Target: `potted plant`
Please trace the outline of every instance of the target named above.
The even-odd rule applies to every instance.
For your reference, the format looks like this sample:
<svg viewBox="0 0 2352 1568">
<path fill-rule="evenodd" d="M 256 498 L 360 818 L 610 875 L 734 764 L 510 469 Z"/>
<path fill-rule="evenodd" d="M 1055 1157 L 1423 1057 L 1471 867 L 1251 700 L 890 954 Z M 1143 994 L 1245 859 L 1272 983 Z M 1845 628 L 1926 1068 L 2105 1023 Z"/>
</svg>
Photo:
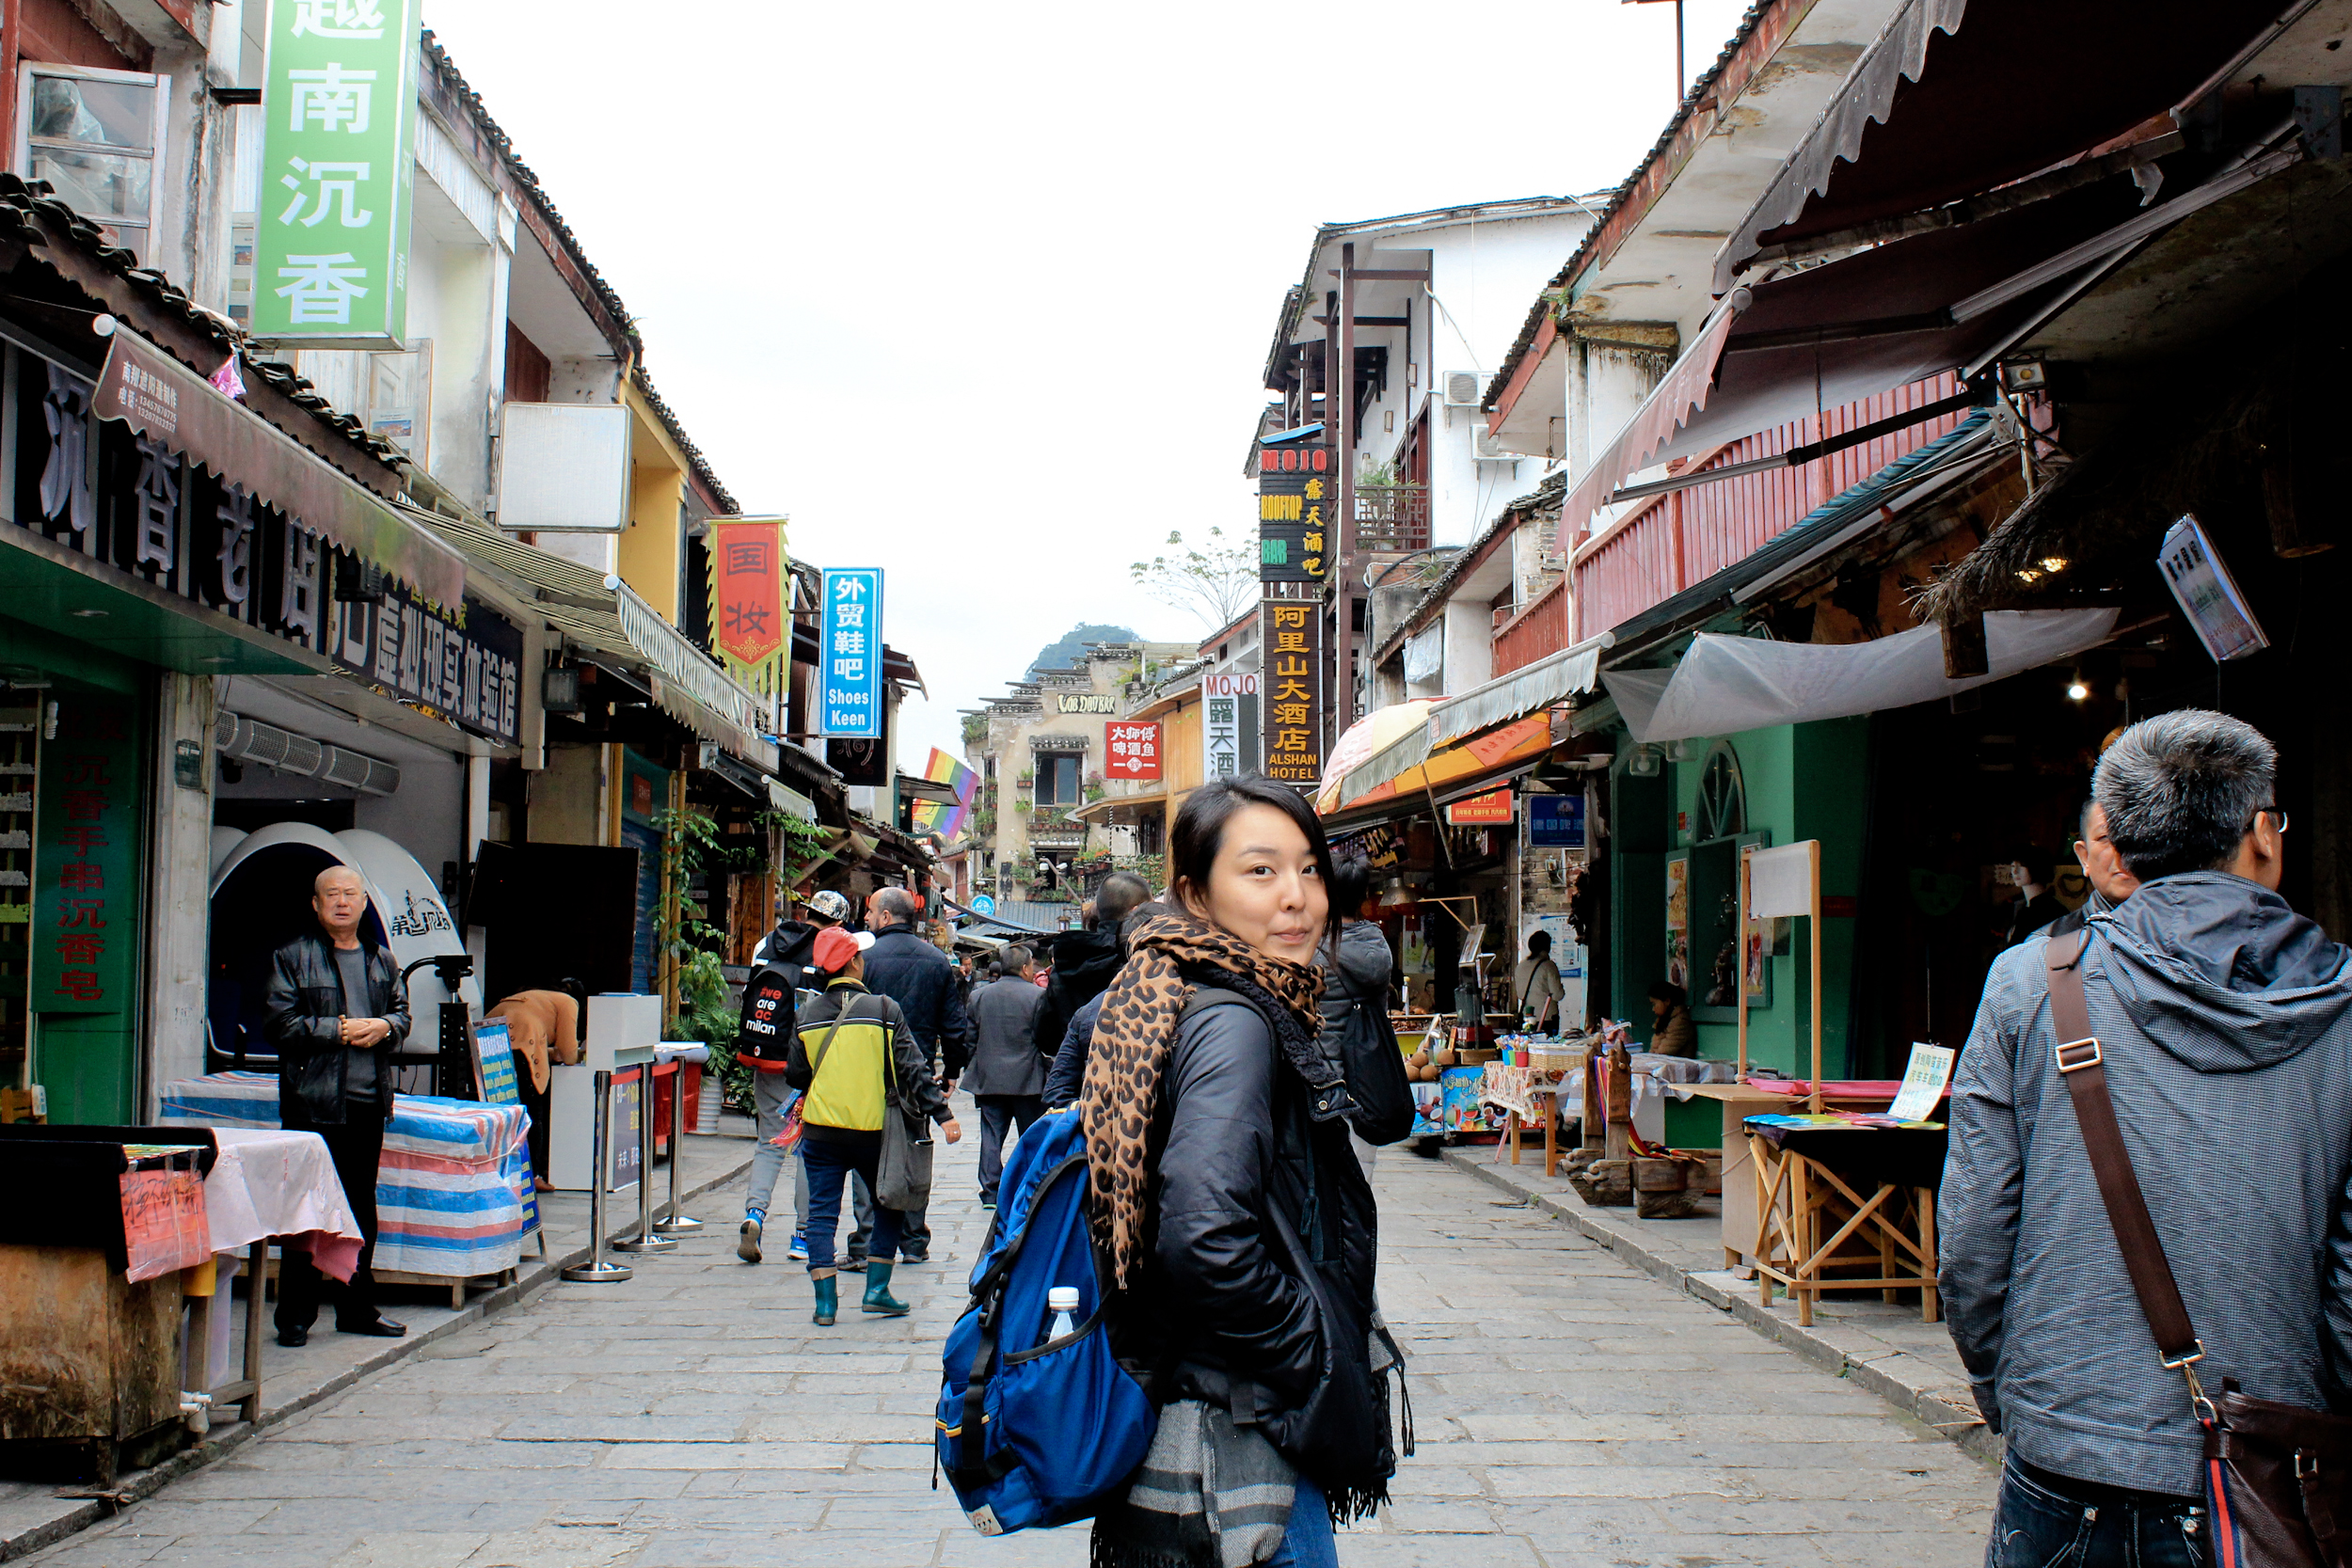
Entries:
<svg viewBox="0 0 2352 1568">
<path fill-rule="evenodd" d="M 1105 794 L 1105 786 L 1104 777 L 1101 773 L 1089 773 L 1086 778 L 1084 785 L 1084 795 L 1087 801 L 1090 802 L 1102 800 Z"/>
</svg>

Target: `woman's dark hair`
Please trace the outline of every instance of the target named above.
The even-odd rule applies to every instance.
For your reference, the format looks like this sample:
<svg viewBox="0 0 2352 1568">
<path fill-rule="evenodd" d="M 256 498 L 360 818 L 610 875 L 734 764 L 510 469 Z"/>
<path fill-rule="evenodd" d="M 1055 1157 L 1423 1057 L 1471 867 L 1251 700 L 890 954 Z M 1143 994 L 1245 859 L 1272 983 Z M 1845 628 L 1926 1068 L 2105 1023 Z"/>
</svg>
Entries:
<svg viewBox="0 0 2352 1568">
<path fill-rule="evenodd" d="M 1687 1006 L 1687 993 L 1683 988 L 1662 980 L 1651 983 L 1646 993 L 1650 999 L 1666 1002 L 1672 1007 Z"/>
<path fill-rule="evenodd" d="M 1372 891 L 1374 877 L 1369 860 L 1359 850 L 1351 848 L 1333 857 L 1329 889 L 1332 923 L 1335 931 L 1341 918 L 1356 919 Z"/>
<path fill-rule="evenodd" d="M 1172 900 L 1181 905 L 1186 888 L 1205 897 L 1208 880 L 1229 819 L 1250 805 L 1270 805 L 1289 817 L 1306 838 L 1331 906 L 1329 919 L 1341 912 L 1331 852 L 1322 824 L 1303 796 L 1292 788 L 1259 775 L 1212 781 L 1189 793 L 1168 837 L 1168 886 Z"/>
</svg>

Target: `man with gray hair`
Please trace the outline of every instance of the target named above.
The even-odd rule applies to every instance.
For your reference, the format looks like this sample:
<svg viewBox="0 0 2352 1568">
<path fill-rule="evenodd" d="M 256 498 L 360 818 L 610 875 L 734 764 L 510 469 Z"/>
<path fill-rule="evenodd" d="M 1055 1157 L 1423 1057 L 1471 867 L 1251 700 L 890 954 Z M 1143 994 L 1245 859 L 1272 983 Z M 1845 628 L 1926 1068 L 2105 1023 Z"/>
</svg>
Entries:
<svg viewBox="0 0 2352 1568">
<path fill-rule="evenodd" d="M 2231 1378 L 2250 1397 L 2321 1410 L 2352 1408 L 2352 1234 L 2343 1226 L 2352 1152 L 2352 957 L 2278 896 L 2287 817 L 2277 804 L 2275 749 L 2252 727 L 2220 713 L 2186 710 L 2147 719 L 2124 731 L 2099 763 L 2092 792 L 2115 850 L 2139 887 L 2078 935 L 2032 937 L 1995 960 L 1952 1090 L 1949 1151 L 1940 1195 L 1941 1287 L 1953 1337 L 1987 1422 L 2008 1445 L 1990 1560 L 2209 1561 L 2211 1527 L 2201 1497 L 2201 1435 L 2185 1378 L 2167 1366 L 2127 1272 L 2077 1120 L 2068 1074 L 2092 1065 L 2053 1022 L 2052 965 L 2076 968 L 2121 1139 L 2204 1354 L 2195 1372 L 2211 1391 Z"/>
</svg>

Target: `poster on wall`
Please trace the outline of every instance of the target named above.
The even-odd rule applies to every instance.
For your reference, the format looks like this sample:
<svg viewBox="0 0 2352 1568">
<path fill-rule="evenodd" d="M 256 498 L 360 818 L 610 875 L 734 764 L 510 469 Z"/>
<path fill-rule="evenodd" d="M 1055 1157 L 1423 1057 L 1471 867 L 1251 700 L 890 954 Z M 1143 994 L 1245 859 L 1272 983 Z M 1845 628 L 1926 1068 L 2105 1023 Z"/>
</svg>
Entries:
<svg viewBox="0 0 2352 1568">
<path fill-rule="evenodd" d="M 1690 981 L 1689 932 L 1690 928 L 1689 858 L 1686 853 L 1670 857 L 1665 863 L 1666 886 L 1666 981 L 1688 991 Z"/>
</svg>

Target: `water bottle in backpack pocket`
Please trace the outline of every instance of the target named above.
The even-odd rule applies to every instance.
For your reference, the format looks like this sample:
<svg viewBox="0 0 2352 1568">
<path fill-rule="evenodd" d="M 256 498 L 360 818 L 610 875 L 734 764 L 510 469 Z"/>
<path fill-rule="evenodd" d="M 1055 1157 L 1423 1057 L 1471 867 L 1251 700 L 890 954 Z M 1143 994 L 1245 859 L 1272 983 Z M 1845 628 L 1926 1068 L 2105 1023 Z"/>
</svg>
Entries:
<svg viewBox="0 0 2352 1568">
<path fill-rule="evenodd" d="M 1104 1314 L 1105 1292 L 1086 1220 L 1087 1162 L 1079 1115 L 1074 1107 L 1046 1115 L 1022 1134 L 1004 1170 L 994 1227 L 972 1272 L 970 1303 L 947 1337 L 936 1424 L 936 1458 L 976 1529 L 992 1536 L 1086 1519 L 1120 1495 L 1150 1446 L 1157 1412 L 1141 1386 L 1114 1358 Z"/>
</svg>

